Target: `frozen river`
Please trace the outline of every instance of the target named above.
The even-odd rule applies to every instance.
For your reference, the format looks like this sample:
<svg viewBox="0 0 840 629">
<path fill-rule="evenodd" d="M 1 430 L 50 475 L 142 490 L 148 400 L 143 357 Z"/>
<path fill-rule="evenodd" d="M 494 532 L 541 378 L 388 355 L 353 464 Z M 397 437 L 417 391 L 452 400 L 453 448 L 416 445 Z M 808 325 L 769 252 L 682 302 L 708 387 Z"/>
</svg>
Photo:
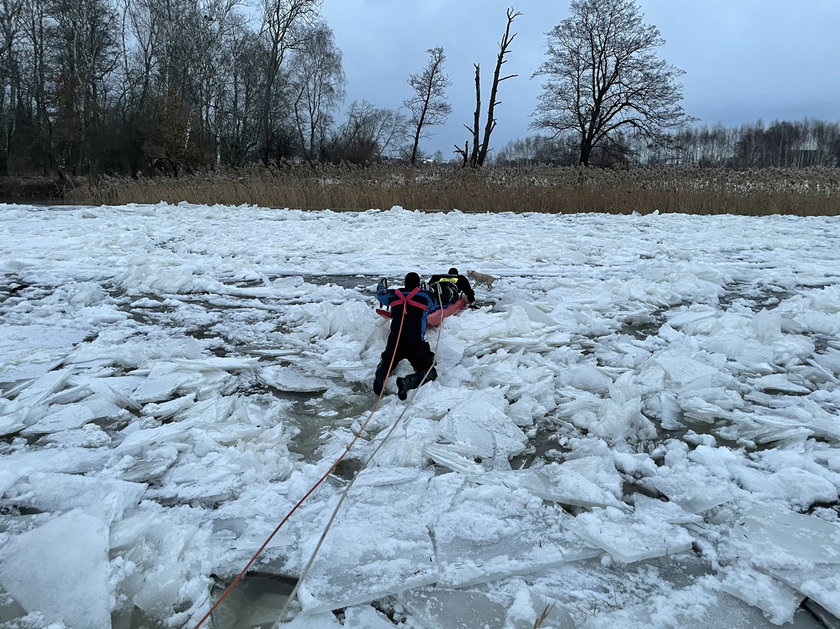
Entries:
<svg viewBox="0 0 840 629">
<path fill-rule="evenodd" d="M 401 210 L 343 213 L 159 204 L 112 207 L 0 206 L 0 627 L 194 627 L 298 500 L 328 469 L 371 417 L 346 459 L 288 520 L 203 627 L 273 626 L 351 480 L 352 484 L 290 607 L 288 628 L 525 629 L 547 610 L 542 627 L 692 627 L 837 626 L 840 607 L 840 220 L 833 218 L 418 213 Z M 477 286 L 479 308 L 448 319 L 427 337 L 437 354 L 439 378 L 403 403 L 394 394 L 393 377 L 382 405 L 373 415 L 372 376 L 387 335 L 387 322 L 374 314 L 373 288 L 383 275 L 396 283 L 410 270 L 427 277 L 455 266 L 494 275 L 493 287 Z"/>
</svg>

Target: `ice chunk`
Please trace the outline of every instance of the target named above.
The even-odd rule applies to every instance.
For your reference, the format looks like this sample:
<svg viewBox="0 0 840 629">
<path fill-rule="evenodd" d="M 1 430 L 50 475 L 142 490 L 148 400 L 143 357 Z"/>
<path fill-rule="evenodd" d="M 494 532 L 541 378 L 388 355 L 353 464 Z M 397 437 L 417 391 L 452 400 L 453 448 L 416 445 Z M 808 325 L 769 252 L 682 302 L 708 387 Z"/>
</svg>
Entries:
<svg viewBox="0 0 840 629">
<path fill-rule="evenodd" d="M 621 497 L 623 489 L 623 481 L 611 458 L 607 456 L 602 456 L 594 455 L 583 456 L 565 461 L 562 465 L 564 470 L 572 470 L 598 486 L 609 491 L 616 497 Z"/>
<path fill-rule="evenodd" d="M 637 517 L 651 518 L 672 524 L 695 524 L 703 522 L 703 518 L 693 513 L 688 512 L 675 503 L 667 501 L 660 500 L 646 496 L 643 494 L 637 493 L 633 495 L 633 500 Z"/>
<path fill-rule="evenodd" d="M 538 626 L 554 629 L 575 629 L 578 625 L 572 615 L 566 608 L 564 604 L 554 599 L 538 595 L 530 587 L 524 586 L 516 593 L 514 602 L 507 611 L 507 623 L 513 629 L 533 629 Z M 541 623 L 537 623 L 539 618 L 543 619 Z"/>
<path fill-rule="evenodd" d="M 281 391 L 298 392 L 315 392 L 324 391 L 330 388 L 330 381 L 322 378 L 318 378 L 307 374 L 299 369 L 293 367 L 279 366 L 272 366 L 261 369 L 259 373 L 260 378 L 264 383 Z"/>
<path fill-rule="evenodd" d="M 154 448 L 148 448 L 143 454 L 142 458 L 127 457 L 119 462 L 118 469 L 122 469 L 121 477 L 126 481 L 141 482 L 150 482 L 159 478 L 173 465 L 178 458 L 178 451 L 175 447 L 166 445 Z"/>
<path fill-rule="evenodd" d="M 582 626 L 586 629 L 613 629 L 617 627 L 639 629 L 654 627 L 688 627 L 700 629 L 754 629 L 768 626 L 768 622 L 760 610 L 722 591 L 717 591 L 716 585 L 704 578 L 700 583 L 683 589 L 656 596 L 645 604 L 596 616 L 586 621 Z"/>
<path fill-rule="evenodd" d="M 425 627 L 445 627 L 449 629 L 473 629 L 479 627 L 483 629 L 503 629 L 507 611 L 503 606 L 493 601 L 484 593 L 459 590 L 438 588 L 423 588 L 407 591 L 399 595 L 398 599 L 415 618 Z"/>
<path fill-rule="evenodd" d="M 173 417 L 179 412 L 188 408 L 194 404 L 195 400 L 195 393 L 190 394 L 167 402 L 158 404 L 153 403 L 145 405 L 142 410 L 142 414 L 153 416 L 162 421 Z"/>
<path fill-rule="evenodd" d="M 595 393 L 606 393 L 613 382 L 612 379 L 596 366 L 583 364 L 570 368 L 567 377 L 569 385 L 577 389 L 583 390 Z"/>
<path fill-rule="evenodd" d="M 721 589 L 751 605 L 760 608 L 774 624 L 781 624 L 791 622 L 797 609 L 804 597 L 770 576 L 748 569 L 734 567 L 724 570 L 722 577 Z"/>
<path fill-rule="evenodd" d="M 701 388 L 710 386 L 712 378 L 720 373 L 718 369 L 688 357 L 682 352 L 671 351 L 657 353 L 651 360 L 662 367 L 672 383 L 684 388 Z"/>
<path fill-rule="evenodd" d="M 603 507 L 610 506 L 622 509 L 628 509 L 627 505 L 618 500 L 611 492 L 588 479 L 574 469 L 573 461 L 561 464 L 551 463 L 540 468 L 513 471 L 501 474 L 495 477 L 499 482 L 523 487 L 542 499 L 569 505 L 589 507 L 596 506 Z"/>
<path fill-rule="evenodd" d="M 0 479 L 6 473 L 21 476 L 36 472 L 61 472 L 71 474 L 82 474 L 101 469 L 108 456 L 107 452 L 103 452 L 80 447 L 75 448 L 54 448 L 38 450 L 26 450 L 0 457 Z"/>
<path fill-rule="evenodd" d="M 52 371 L 45 374 L 30 384 L 18 394 L 17 401 L 22 402 L 29 406 L 34 406 L 40 403 L 48 396 L 52 393 L 60 389 L 67 381 L 71 374 L 71 369 L 66 368 L 58 370 Z"/>
<path fill-rule="evenodd" d="M 744 514 L 743 524 L 733 529 L 733 538 L 738 546 L 743 546 L 749 557 L 763 564 L 778 566 L 797 562 L 802 560 L 820 563 L 840 564 L 840 525 L 812 516 L 799 514 L 760 504 L 752 507 Z"/>
<path fill-rule="evenodd" d="M 441 420 L 439 429 L 442 437 L 448 441 L 462 443 L 469 447 L 481 458 L 491 458 L 497 456 L 508 458 L 522 452 L 527 442 L 527 438 L 520 428 L 498 408 L 478 395 L 473 395 L 457 405 Z"/>
<path fill-rule="evenodd" d="M 202 417 L 197 414 L 195 416 L 173 423 L 164 425 L 149 429 L 139 430 L 130 433 L 117 447 L 115 451 L 120 454 L 129 453 L 139 454 L 146 447 L 155 443 L 164 444 L 177 441 L 185 437 L 191 429 L 202 422 Z"/>
<path fill-rule="evenodd" d="M 235 372 L 249 370 L 253 368 L 259 363 L 259 359 L 255 358 L 221 357 L 208 357 L 200 359 L 177 359 L 173 361 L 173 364 L 178 366 L 181 370 L 188 371 L 208 372 L 217 371 Z"/>
<path fill-rule="evenodd" d="M 8 383 L 41 377 L 60 364 L 60 360 L 65 357 L 71 346 L 83 340 L 87 334 L 87 330 L 75 328 L 71 329 L 45 325 L 31 322 L 25 325 L 0 325 L 0 355 L 3 359 L 0 363 L 0 382 Z"/>
<path fill-rule="evenodd" d="M 307 614 L 299 614 L 290 621 L 279 626 L 283 629 L 348 629 L 347 625 L 340 622 L 334 614 L 328 612 L 311 615 Z"/>
<path fill-rule="evenodd" d="M 72 404 L 63 406 L 54 412 L 47 415 L 35 423 L 27 427 L 20 432 L 26 435 L 33 435 L 50 433 L 77 428 L 95 418 L 93 411 L 86 404 Z"/>
<path fill-rule="evenodd" d="M 108 562 L 108 529 L 100 519 L 73 510 L 33 530 L 14 537 L 0 549 L 0 584 L 29 612 L 40 612 L 48 622 L 63 623 L 69 627 L 90 628 L 106 628 L 111 626 Z"/>
<path fill-rule="evenodd" d="M 156 402 L 170 399 L 175 392 L 184 382 L 185 378 L 172 375 L 164 375 L 166 376 L 150 377 L 143 382 L 131 393 L 131 398 L 137 402 L 142 404 L 150 402 Z"/>
<path fill-rule="evenodd" d="M 753 385 L 758 389 L 765 391 L 779 391 L 784 393 L 797 394 L 805 394 L 810 393 L 811 389 L 801 385 L 791 382 L 786 374 L 772 374 L 757 378 L 753 381 Z"/>
<path fill-rule="evenodd" d="M 23 429 L 26 425 L 24 420 L 27 413 L 27 409 L 16 404 L 12 403 L 8 403 L 4 400 L 0 399 L 0 428 L 0 436 L 17 433 Z"/>
<path fill-rule="evenodd" d="M 369 606 L 358 606 L 345 609 L 345 620 L 344 627 L 348 628 L 355 627 L 367 629 L 394 629 L 394 624 L 383 613 Z"/>
<path fill-rule="evenodd" d="M 642 560 L 685 551 L 691 548 L 693 539 L 684 528 L 661 521 L 655 516 L 655 512 L 645 513 L 645 509 L 637 509 L 631 516 L 613 508 L 608 508 L 583 514 L 564 520 L 564 525 L 588 543 L 601 548 L 622 563 L 631 563 Z"/>
<path fill-rule="evenodd" d="M 351 490 L 350 496 L 328 534 L 308 576 L 303 580 L 299 589 L 299 599 L 305 613 L 315 613 L 367 602 L 408 589 L 437 582 L 438 576 L 432 543 L 421 509 L 432 473 L 407 470 L 401 481 L 393 476 L 393 470 L 366 469 L 359 474 L 359 482 Z M 311 527 L 303 556 L 308 557 L 321 534 L 320 527 Z"/>
<path fill-rule="evenodd" d="M 840 575 L 835 564 L 821 565 L 806 569 L 800 568 L 770 569 L 771 574 L 799 592 L 816 602 L 837 618 L 840 618 Z"/>
<path fill-rule="evenodd" d="M 565 562 L 599 555 L 600 551 L 587 546 L 576 537 L 563 529 L 562 522 L 569 517 L 560 508 L 544 506 L 541 500 L 524 490 L 500 485 L 466 486 L 456 495 L 449 509 L 440 514 L 433 528 L 437 559 L 441 569 L 441 583 L 451 586 L 461 586 L 490 581 L 516 574 L 524 574 L 545 569 Z"/>
<path fill-rule="evenodd" d="M 142 513 L 130 519 L 130 523 L 125 520 L 115 523 L 114 547 L 123 547 L 120 555 L 126 564 L 134 564 L 135 568 L 124 574 L 120 589 L 136 606 L 148 614 L 158 617 L 165 617 L 171 614 L 176 606 L 183 603 L 188 596 L 203 597 L 207 583 L 201 568 L 201 562 L 208 546 L 207 531 L 192 523 L 174 524 L 171 513 L 164 513 L 159 510 L 147 509 Z"/>
<path fill-rule="evenodd" d="M 65 511 L 78 508 L 95 515 L 107 523 L 116 517 L 120 517 L 126 508 L 138 503 L 146 489 L 146 485 L 110 479 L 54 473 L 36 473 L 28 475 L 33 494 L 28 503 L 35 507 L 47 511 Z"/>
<path fill-rule="evenodd" d="M 674 470 L 669 474 L 652 477 L 650 481 L 656 489 L 666 496 L 673 502 L 693 513 L 702 513 L 717 506 L 725 503 L 741 493 L 740 489 L 732 482 L 713 476 L 700 467 L 694 467 L 689 470 Z M 664 474 L 669 468 L 666 468 L 660 473 Z"/>
<path fill-rule="evenodd" d="M 453 471 L 473 475 L 480 475 L 484 474 L 484 469 L 480 464 L 476 463 L 472 457 L 475 455 L 473 450 L 461 444 L 429 444 L 424 448 L 424 452 L 435 462 L 448 468 Z"/>
</svg>

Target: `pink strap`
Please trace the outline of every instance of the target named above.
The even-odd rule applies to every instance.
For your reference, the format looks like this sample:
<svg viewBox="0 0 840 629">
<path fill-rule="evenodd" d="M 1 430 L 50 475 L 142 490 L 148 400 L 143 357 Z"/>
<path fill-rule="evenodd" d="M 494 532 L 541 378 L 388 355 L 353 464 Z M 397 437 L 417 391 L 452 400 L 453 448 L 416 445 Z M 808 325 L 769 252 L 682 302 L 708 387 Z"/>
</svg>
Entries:
<svg viewBox="0 0 840 629">
<path fill-rule="evenodd" d="M 394 291 L 398 298 L 389 304 L 392 308 L 398 305 L 406 304 L 417 307 L 425 311 L 429 310 L 429 306 L 421 303 L 412 299 L 420 290 L 420 287 L 414 289 L 406 296 L 398 289 Z"/>
</svg>

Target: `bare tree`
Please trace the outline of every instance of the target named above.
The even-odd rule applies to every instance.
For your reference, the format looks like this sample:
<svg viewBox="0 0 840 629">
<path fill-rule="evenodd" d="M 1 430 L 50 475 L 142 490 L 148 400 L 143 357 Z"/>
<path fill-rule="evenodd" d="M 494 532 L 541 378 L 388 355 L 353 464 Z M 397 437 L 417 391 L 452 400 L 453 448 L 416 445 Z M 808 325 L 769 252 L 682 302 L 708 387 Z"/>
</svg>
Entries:
<svg viewBox="0 0 840 629">
<path fill-rule="evenodd" d="M 452 110 L 451 106 L 445 99 L 445 90 L 451 83 L 449 79 L 443 72 L 443 64 L 445 60 L 445 55 L 442 46 L 426 50 L 429 56 L 428 64 L 421 73 L 410 75 L 408 82 L 414 93 L 402 103 L 410 112 L 409 123 L 414 130 L 412 148 L 410 154 L 411 165 L 416 163 L 418 147 L 421 137 L 425 137 L 424 128 L 443 124 Z"/>
<path fill-rule="evenodd" d="M 52 16 L 55 21 L 52 51 L 53 66 L 57 73 L 57 133 L 64 147 L 64 165 L 76 172 L 88 170 L 92 159 L 91 142 L 101 120 L 100 113 L 104 105 L 104 90 L 106 78 L 117 66 L 117 19 L 112 6 L 105 0 L 75 0 L 71 2 L 54 2 Z"/>
<path fill-rule="evenodd" d="M 490 137 L 497 124 L 495 116 L 495 107 L 502 102 L 497 100 L 499 84 L 503 81 L 517 76 L 516 74 L 501 76 L 502 67 L 506 62 L 505 56 L 509 53 L 511 45 L 517 34 L 511 34 L 511 27 L 514 20 L 522 14 L 509 7 L 506 12 L 507 21 L 505 31 L 499 43 L 499 51 L 493 77 L 483 136 L 481 138 L 480 129 L 481 91 L 480 78 L 480 64 L 474 64 L 475 72 L 476 106 L 472 128 L 466 124 L 465 126 L 472 136 L 473 142 L 472 152 L 469 151 L 469 141 L 462 150 L 457 144 L 454 151 L 462 156 L 464 165 L 468 164 L 473 168 L 477 168 L 483 165 L 489 151 Z"/>
<path fill-rule="evenodd" d="M 301 145 L 304 151 L 306 160 L 316 160 L 319 145 L 332 121 L 331 113 L 344 98 L 344 87 L 345 79 L 342 67 L 342 56 L 340 50 L 336 47 L 333 32 L 326 24 L 318 24 L 305 34 L 301 48 L 296 51 L 292 61 L 289 81 L 292 93 L 292 105 Z"/>
<path fill-rule="evenodd" d="M 13 145 L 12 139 L 15 133 L 17 115 L 19 107 L 21 85 L 20 66 L 15 45 L 20 37 L 22 28 L 21 14 L 23 9 L 21 0 L 1 0 L 0 5 L 0 131 L 3 135 L 0 139 L 0 175 L 7 175 L 10 150 Z"/>
<path fill-rule="evenodd" d="M 399 112 L 385 108 L 379 108 L 366 101 L 353 101 L 347 113 L 347 119 L 332 136 L 327 148 L 325 158 L 333 162 L 344 161 L 361 164 L 383 160 L 405 137 L 406 127 L 405 119 Z"/>
<path fill-rule="evenodd" d="M 311 33 L 300 26 L 310 24 L 317 17 L 320 0 L 262 0 L 263 22 L 261 34 L 265 42 L 267 52 L 264 67 L 262 106 L 261 114 L 262 156 L 264 164 L 268 165 L 273 138 L 276 130 L 274 126 L 276 115 L 275 93 L 279 88 L 276 84 L 287 52 L 299 47 Z"/>
<path fill-rule="evenodd" d="M 589 165 L 594 148 L 622 150 L 622 145 L 611 141 L 622 131 L 633 131 L 652 143 L 666 142 L 668 132 L 677 129 L 689 120 L 681 106 L 682 89 L 677 80 L 682 71 L 657 58 L 654 50 L 664 43 L 657 28 L 643 23 L 643 16 L 635 0 L 572 0 L 571 16 L 548 33 L 547 59 L 535 74 L 547 77 L 534 116 L 533 127 L 551 129 L 556 134 L 573 129 L 580 138 L 580 164 Z"/>
</svg>

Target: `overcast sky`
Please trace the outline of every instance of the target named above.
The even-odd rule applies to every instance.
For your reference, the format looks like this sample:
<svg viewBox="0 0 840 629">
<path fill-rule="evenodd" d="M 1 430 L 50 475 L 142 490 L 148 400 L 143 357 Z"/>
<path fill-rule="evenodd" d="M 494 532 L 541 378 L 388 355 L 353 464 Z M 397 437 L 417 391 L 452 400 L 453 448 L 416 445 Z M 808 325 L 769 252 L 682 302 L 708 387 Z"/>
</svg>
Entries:
<svg viewBox="0 0 840 629">
<path fill-rule="evenodd" d="M 461 0 L 323 0 L 322 16 L 332 28 L 343 57 L 347 83 L 347 96 L 340 119 L 352 101 L 365 99 L 380 107 L 397 108 L 409 94 L 408 75 L 421 71 L 427 62 L 427 48 L 443 46 L 447 59 L 444 67 L 452 82 L 447 94 L 454 108 L 445 126 L 430 128 L 431 137 L 420 145 L 429 154 L 440 148 L 448 159 L 453 157 L 453 144 L 463 145 L 469 134 L 463 125 L 471 121 L 474 108 L 474 62 L 482 66 L 482 99 L 487 100 L 499 43 L 506 22 L 505 9 L 511 6 L 523 13 L 514 23 L 515 39 L 504 71 L 519 76 L 501 83 L 496 127 L 490 144 L 498 151 L 508 140 L 538 133 L 529 126 L 541 85 L 540 77 L 530 78 L 544 60 L 547 32 L 568 16 L 568 0 Z M 667 43 L 660 50 L 660 56 L 686 73 L 682 78 L 687 113 L 700 119 L 698 123 L 734 126 L 759 120 L 798 120 L 808 117 L 831 121 L 840 121 L 840 0 L 639 0 L 646 22 L 657 26 Z"/>
</svg>

